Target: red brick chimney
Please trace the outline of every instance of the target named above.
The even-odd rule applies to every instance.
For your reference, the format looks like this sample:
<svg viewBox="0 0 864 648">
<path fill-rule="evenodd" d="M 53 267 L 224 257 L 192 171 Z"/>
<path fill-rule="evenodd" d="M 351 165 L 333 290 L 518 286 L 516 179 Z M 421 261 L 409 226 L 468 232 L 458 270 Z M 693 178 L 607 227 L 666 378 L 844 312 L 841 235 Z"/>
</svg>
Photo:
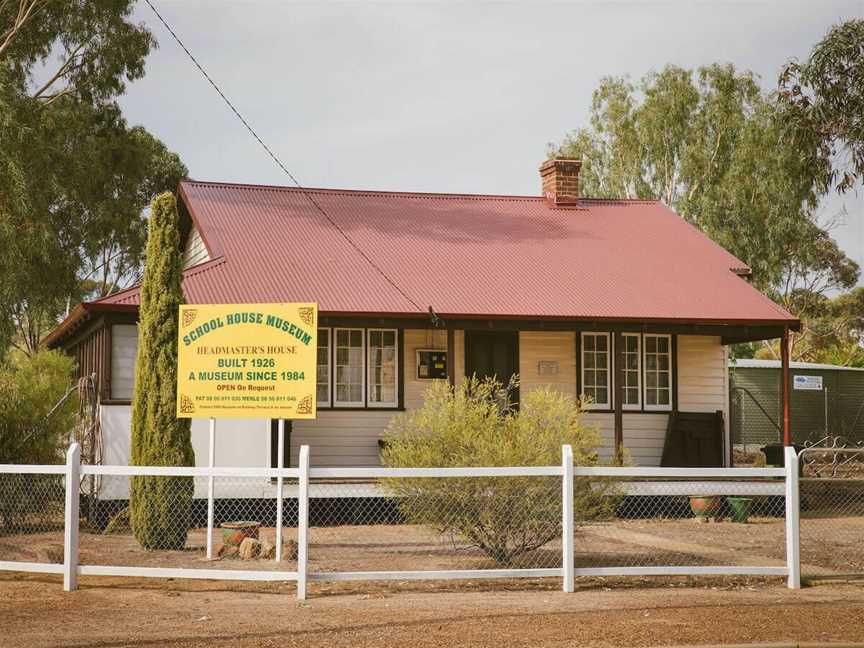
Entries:
<svg viewBox="0 0 864 648">
<path fill-rule="evenodd" d="M 579 177 L 581 166 L 581 160 L 577 158 L 558 157 L 553 159 L 546 160 L 539 169 L 542 182 L 542 193 L 552 205 L 577 205 L 579 200 Z"/>
</svg>

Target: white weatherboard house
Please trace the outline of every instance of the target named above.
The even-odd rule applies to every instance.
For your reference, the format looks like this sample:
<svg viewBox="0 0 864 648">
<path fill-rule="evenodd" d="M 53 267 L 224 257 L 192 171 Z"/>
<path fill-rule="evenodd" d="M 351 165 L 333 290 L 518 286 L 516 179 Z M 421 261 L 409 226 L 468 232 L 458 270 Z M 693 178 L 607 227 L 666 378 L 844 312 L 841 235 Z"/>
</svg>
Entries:
<svg viewBox="0 0 864 648">
<path fill-rule="evenodd" d="M 636 465 L 724 465 L 729 458 L 726 344 L 784 337 L 800 323 L 748 283 L 749 268 L 657 201 L 591 199 L 579 196 L 579 161 L 556 158 L 540 167 L 542 192 L 537 196 L 439 194 L 293 188 L 187 181 L 178 190 L 185 264 L 183 286 L 188 303 L 318 302 L 319 306 L 318 419 L 289 424 L 286 465 L 295 466 L 300 445 L 309 444 L 313 466 L 373 466 L 379 463 L 379 438 L 392 416 L 422 405 L 424 390 L 434 381 L 462 381 L 466 375 L 520 375 L 522 393 L 545 383 L 571 395 L 588 394 L 595 401 L 586 419 L 602 431 L 606 459 L 621 445 Z M 78 307 L 48 336 L 47 343 L 75 356 L 80 375 L 97 374 L 105 464 L 128 463 L 139 288 L 135 287 Z M 275 466 L 274 420 L 225 420 L 218 423 L 216 465 Z M 207 464 L 208 421 L 195 420 L 192 429 L 198 464 Z"/>
</svg>

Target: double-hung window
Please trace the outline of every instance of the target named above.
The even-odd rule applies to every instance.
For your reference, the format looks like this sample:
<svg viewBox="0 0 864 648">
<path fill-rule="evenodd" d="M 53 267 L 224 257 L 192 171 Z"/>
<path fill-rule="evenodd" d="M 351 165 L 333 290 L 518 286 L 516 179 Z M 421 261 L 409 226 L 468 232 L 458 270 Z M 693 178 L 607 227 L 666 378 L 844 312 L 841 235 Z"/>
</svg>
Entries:
<svg viewBox="0 0 864 648">
<path fill-rule="evenodd" d="M 637 410 L 641 408 L 641 367 L 640 334 L 622 334 L 623 350 L 623 410 Z"/>
<path fill-rule="evenodd" d="M 622 405 L 624 410 L 649 411 L 667 411 L 672 409 L 672 335 L 666 334 L 622 333 L 621 338 L 622 349 L 616 349 L 616 341 L 611 333 L 586 332 L 581 334 L 581 393 L 593 399 L 588 409 L 608 410 L 613 408 L 617 392 L 616 384 L 618 379 L 614 371 L 614 354 L 620 352 L 622 356 L 621 379 Z"/>
<path fill-rule="evenodd" d="M 365 376 L 364 371 L 364 329 L 335 328 L 334 333 L 334 385 L 335 391 L 333 405 L 337 406 L 363 407 L 364 403 Z"/>
<path fill-rule="evenodd" d="M 398 374 L 397 331 L 393 329 L 368 329 L 368 407 L 398 407 L 397 391 L 398 381 Z"/>
<path fill-rule="evenodd" d="M 587 407 L 591 409 L 609 409 L 611 406 L 610 333 L 582 333 L 582 393 L 591 399 L 591 403 Z"/>
<path fill-rule="evenodd" d="M 400 403 L 399 392 L 399 350 L 400 338 L 398 329 L 336 328 L 319 328 L 318 333 L 317 380 L 317 399 L 319 408 L 398 408 Z"/>
<path fill-rule="evenodd" d="M 649 410 L 671 410 L 672 399 L 671 386 L 672 382 L 671 369 L 671 335 L 654 335 L 644 334 L 644 352 L 645 400 L 644 409 Z"/>
</svg>

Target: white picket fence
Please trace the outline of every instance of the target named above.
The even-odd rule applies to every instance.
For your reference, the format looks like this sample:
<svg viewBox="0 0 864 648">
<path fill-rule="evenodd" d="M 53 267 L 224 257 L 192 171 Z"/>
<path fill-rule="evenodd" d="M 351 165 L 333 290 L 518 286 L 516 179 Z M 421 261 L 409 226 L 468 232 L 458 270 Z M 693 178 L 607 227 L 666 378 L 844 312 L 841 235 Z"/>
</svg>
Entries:
<svg viewBox="0 0 864 648">
<path fill-rule="evenodd" d="M 64 590 L 76 590 L 79 576 L 116 576 L 232 580 L 295 581 L 298 599 L 305 599 L 308 581 L 514 578 L 561 577 L 563 591 L 572 593 L 576 576 L 716 576 L 720 575 L 787 576 L 788 588 L 800 588 L 799 503 L 798 459 L 793 448 L 786 448 L 785 468 L 662 468 L 574 466 L 571 446 L 562 446 L 562 465 L 529 467 L 390 468 L 310 468 L 308 445 L 301 448 L 298 468 L 208 467 L 152 467 L 81 465 L 79 445 L 73 443 L 67 454 L 66 465 L 0 465 L 0 474 L 62 475 L 65 491 L 64 547 L 62 564 L 32 562 L 0 561 L 0 570 L 63 574 Z M 532 477 L 561 478 L 561 567 L 388 571 L 314 571 L 309 569 L 309 500 L 323 496 L 310 491 L 310 480 L 353 480 L 364 482 L 392 478 L 454 478 L 459 477 Z M 208 478 L 207 557 L 212 556 L 214 516 L 214 478 L 257 478 L 276 481 L 277 547 L 282 550 L 282 499 L 297 499 L 297 555 L 295 571 L 153 567 L 79 564 L 79 485 L 82 477 L 91 476 L 164 476 Z M 722 492 L 727 494 L 783 497 L 785 502 L 785 565 L 654 565 L 575 568 L 574 559 L 574 480 L 581 477 L 620 480 L 629 491 L 644 495 L 695 495 Z M 354 497 L 377 497 L 373 482 L 368 489 L 358 488 Z M 287 479 L 298 482 L 287 494 L 282 482 Z"/>
</svg>

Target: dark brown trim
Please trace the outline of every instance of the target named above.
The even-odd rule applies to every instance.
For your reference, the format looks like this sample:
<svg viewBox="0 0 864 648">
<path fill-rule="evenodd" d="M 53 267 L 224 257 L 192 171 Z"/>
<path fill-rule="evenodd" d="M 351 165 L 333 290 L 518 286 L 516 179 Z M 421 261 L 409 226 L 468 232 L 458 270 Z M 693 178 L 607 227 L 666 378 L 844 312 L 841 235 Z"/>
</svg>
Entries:
<svg viewBox="0 0 864 648">
<path fill-rule="evenodd" d="M 447 327 L 447 363 L 448 381 L 451 387 L 455 385 L 455 365 L 456 361 L 455 352 L 455 333 L 454 329 Z"/>
<path fill-rule="evenodd" d="M 132 404 L 132 399 L 104 399 L 99 403 L 102 405 L 109 405 L 113 406 L 122 405 L 128 406 Z"/>
<path fill-rule="evenodd" d="M 388 407 L 362 406 L 353 406 L 325 407 L 324 406 L 316 408 L 320 411 L 361 411 L 365 412 L 376 411 L 389 411 L 396 412 L 405 411 L 405 408 L 397 406 L 395 407 L 390 406 Z"/>
<path fill-rule="evenodd" d="M 671 339 L 671 375 L 670 379 L 671 383 L 672 403 L 672 411 L 677 412 L 679 408 L 678 403 L 678 334 L 672 334 Z"/>
<path fill-rule="evenodd" d="M 614 385 L 614 411 L 615 417 L 614 421 L 615 425 L 614 432 L 614 450 L 613 455 L 615 464 L 619 464 L 622 460 L 622 451 L 624 446 L 623 429 L 623 409 L 624 381 L 623 360 L 624 348 L 622 332 L 619 331 L 614 334 L 614 342 L 613 347 L 614 371 L 613 375 Z"/>
<path fill-rule="evenodd" d="M 106 322 L 104 340 L 104 347 L 102 350 L 102 375 L 98 377 L 100 393 L 107 394 L 109 401 L 112 397 L 112 382 L 111 378 L 113 359 L 113 344 L 112 340 L 114 324 Z M 135 363 L 137 363 L 137 357 L 133 362 L 133 384 L 134 386 Z"/>
<path fill-rule="evenodd" d="M 582 350 L 581 341 L 581 332 L 574 331 L 575 340 L 576 358 L 576 395 L 578 396 L 582 394 L 581 372 L 582 368 L 581 359 Z"/>
</svg>

